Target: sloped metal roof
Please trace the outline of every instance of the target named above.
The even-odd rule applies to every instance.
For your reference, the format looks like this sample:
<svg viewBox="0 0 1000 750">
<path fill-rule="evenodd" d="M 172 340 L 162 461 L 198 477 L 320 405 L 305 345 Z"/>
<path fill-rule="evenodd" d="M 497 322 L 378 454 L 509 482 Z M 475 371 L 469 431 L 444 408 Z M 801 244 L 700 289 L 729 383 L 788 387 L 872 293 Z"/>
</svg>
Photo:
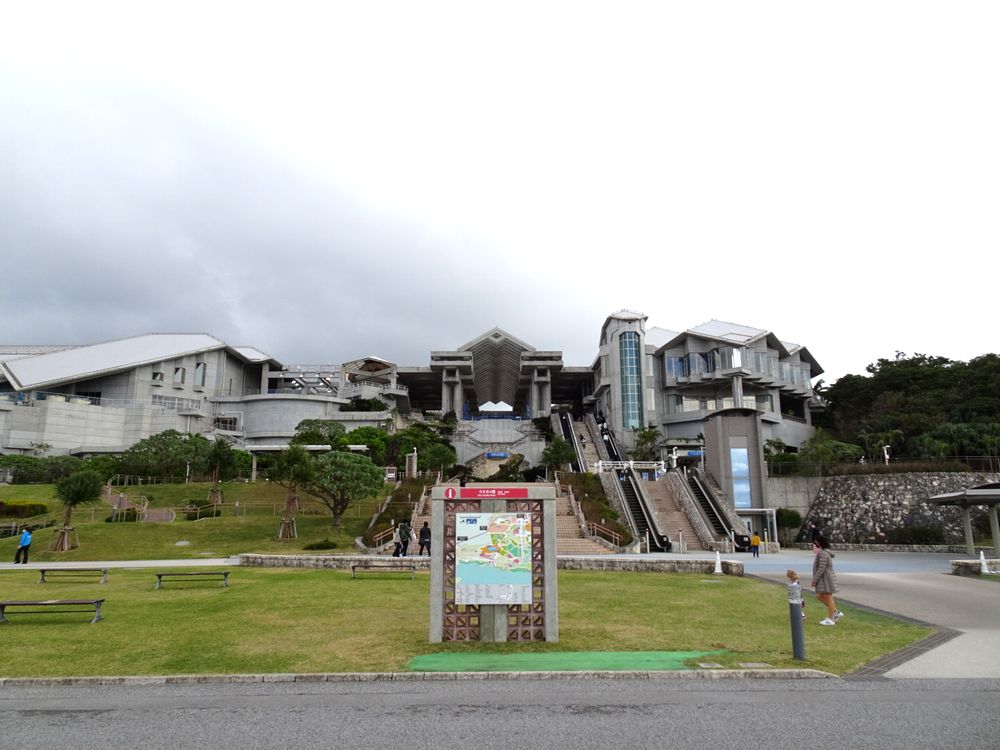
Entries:
<svg viewBox="0 0 1000 750">
<path fill-rule="evenodd" d="M 655 326 L 645 331 L 645 341 L 647 345 L 651 345 L 657 348 L 662 346 L 680 335 L 678 332 Z"/>
<path fill-rule="evenodd" d="M 51 352 L 4 361 L 0 364 L 8 379 L 19 389 L 37 389 L 60 383 L 92 377 L 102 374 L 199 352 L 226 348 L 226 343 L 208 334 L 148 334 Z"/>
<path fill-rule="evenodd" d="M 275 359 L 273 357 L 253 347 L 232 347 L 233 350 L 250 362 L 262 362 Z"/>
<path fill-rule="evenodd" d="M 767 333 L 765 330 L 714 319 L 688 330 L 688 332 L 728 341 L 738 344 L 744 344 Z"/>
</svg>

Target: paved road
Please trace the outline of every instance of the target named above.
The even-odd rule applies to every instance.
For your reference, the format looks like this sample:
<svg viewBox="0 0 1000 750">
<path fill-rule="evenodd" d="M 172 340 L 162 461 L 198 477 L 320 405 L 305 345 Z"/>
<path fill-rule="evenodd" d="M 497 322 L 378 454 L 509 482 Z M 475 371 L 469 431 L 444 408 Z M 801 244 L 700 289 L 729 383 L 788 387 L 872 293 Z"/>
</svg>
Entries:
<svg viewBox="0 0 1000 750">
<path fill-rule="evenodd" d="M 958 636 L 887 671 L 885 676 L 893 678 L 958 678 L 967 677 L 1000 678 L 1000 583 L 950 575 L 950 560 L 959 556 L 936 554 L 836 552 L 834 562 L 840 588 L 838 599 L 901 615 L 958 631 Z M 808 583 L 813 557 L 811 552 L 792 550 L 778 554 L 744 560 L 746 573 L 783 582 L 785 569 L 794 568 Z M 850 626 L 846 618 L 837 627 Z"/>
<path fill-rule="evenodd" d="M 798 750 L 807 747 L 849 749 L 912 750 L 951 748 L 995 750 L 1000 742 L 1000 681 L 854 681 L 840 680 L 584 679 L 563 678 L 496 681 L 161 686 L 120 688 L 0 688 L 0 723 L 4 747 L 51 748 L 99 747 L 114 750 L 193 748 L 396 748 L 537 748 L 579 750 L 594 748 L 682 748 Z"/>
</svg>

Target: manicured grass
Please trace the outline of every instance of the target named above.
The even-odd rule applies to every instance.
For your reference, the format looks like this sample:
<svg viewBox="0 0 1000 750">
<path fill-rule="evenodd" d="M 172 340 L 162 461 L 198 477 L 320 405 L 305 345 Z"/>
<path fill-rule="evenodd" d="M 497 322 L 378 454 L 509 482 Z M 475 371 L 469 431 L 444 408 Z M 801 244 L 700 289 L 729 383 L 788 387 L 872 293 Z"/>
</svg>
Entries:
<svg viewBox="0 0 1000 750">
<path fill-rule="evenodd" d="M 111 515 L 111 506 L 103 502 L 74 511 L 73 522 L 80 541 L 79 547 L 63 554 L 47 551 L 56 529 L 48 528 L 36 530 L 31 552 L 32 562 L 223 557 L 242 553 L 303 554 L 305 545 L 327 539 L 337 543 L 333 551 L 354 552 L 354 538 L 363 534 L 384 496 L 366 500 L 349 509 L 338 528 L 332 527 L 332 517 L 326 508 L 307 496 L 300 495 L 304 510 L 295 514 L 298 536 L 295 540 L 277 541 L 277 535 L 286 489 L 271 483 L 223 483 L 224 503 L 220 508 L 221 517 L 187 521 L 181 513 L 172 523 L 107 523 L 103 520 Z M 150 507 L 180 507 L 192 499 L 207 500 L 210 484 L 167 484 L 125 489 L 133 497 L 140 488 L 150 499 Z M 0 488 L 0 499 L 27 499 L 48 500 L 52 511 L 61 509 L 51 485 L 16 485 Z M 15 537 L 0 539 L 0 560 L 5 556 L 12 560 L 17 544 Z M 31 497 L 20 491 L 25 487 L 36 491 Z M 49 498 L 40 488 L 48 488 Z"/>
<path fill-rule="evenodd" d="M 808 663 L 793 661 L 785 588 L 752 579 L 673 574 L 560 572 L 560 642 L 521 644 L 428 643 L 429 576 L 351 578 L 349 573 L 327 570 L 233 568 L 228 590 L 213 582 L 169 583 L 156 592 L 153 571 L 113 570 L 104 586 L 85 579 L 38 584 L 34 570 L 0 572 L 0 599 L 105 597 L 104 621 L 91 625 L 85 615 L 10 614 L 11 625 L 0 625 L 6 657 L 0 663 L 0 676 L 295 672 L 404 671 L 414 656 L 439 653 L 515 653 L 605 651 L 713 651 L 712 660 L 735 669 L 739 662 L 762 661 L 777 667 L 809 667 L 842 674 L 929 634 L 929 630 L 844 606 L 846 618 L 835 628 L 820 628 L 817 618 L 806 622 Z"/>
</svg>

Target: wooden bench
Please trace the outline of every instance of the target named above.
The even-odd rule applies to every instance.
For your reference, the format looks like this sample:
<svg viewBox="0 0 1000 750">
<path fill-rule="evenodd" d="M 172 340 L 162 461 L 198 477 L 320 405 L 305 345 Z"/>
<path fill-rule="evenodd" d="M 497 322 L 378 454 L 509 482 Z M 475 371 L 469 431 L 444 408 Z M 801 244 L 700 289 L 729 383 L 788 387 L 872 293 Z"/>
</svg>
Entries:
<svg viewBox="0 0 1000 750">
<path fill-rule="evenodd" d="M 223 588 L 228 587 L 228 581 L 229 571 L 198 571 L 196 572 L 163 572 L 155 573 L 157 580 L 156 589 L 162 589 L 163 579 L 168 577 L 179 578 L 183 578 L 189 580 L 211 580 L 222 579 Z"/>
<path fill-rule="evenodd" d="M 108 568 L 68 568 L 48 569 L 42 568 L 40 571 L 39 583 L 46 583 L 46 577 L 58 576 L 61 577 L 82 577 L 97 573 L 101 574 L 101 578 L 100 583 L 106 583 L 108 576 Z"/>
<path fill-rule="evenodd" d="M 22 600 L 0 601 L 0 623 L 10 623 L 5 616 L 5 610 L 13 607 L 26 608 L 22 613 L 73 613 L 88 612 L 91 607 L 95 613 L 91 623 L 95 623 L 102 620 L 101 607 L 105 599 L 96 599 L 49 600 L 41 601 L 26 601 Z M 50 607 L 62 607 L 62 609 L 47 609 Z"/>
<path fill-rule="evenodd" d="M 370 562 L 372 563 L 364 563 L 352 564 L 351 568 L 352 572 L 352 578 L 355 578 L 358 571 L 363 571 L 410 572 L 412 581 L 415 577 L 416 565 L 409 563 Z"/>
</svg>

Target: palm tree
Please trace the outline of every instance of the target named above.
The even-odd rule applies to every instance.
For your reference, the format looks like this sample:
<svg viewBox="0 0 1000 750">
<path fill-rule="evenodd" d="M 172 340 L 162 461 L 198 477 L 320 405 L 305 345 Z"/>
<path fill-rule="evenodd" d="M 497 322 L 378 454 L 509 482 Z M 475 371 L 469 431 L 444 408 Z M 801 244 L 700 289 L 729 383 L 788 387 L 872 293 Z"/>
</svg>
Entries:
<svg viewBox="0 0 1000 750">
<path fill-rule="evenodd" d="M 56 495 L 65 507 L 65 513 L 63 527 L 58 530 L 51 549 L 58 552 L 68 551 L 74 547 L 71 537 L 71 520 L 73 509 L 79 505 L 91 504 L 100 500 L 103 489 L 103 483 L 99 475 L 91 471 L 84 470 L 69 475 L 58 482 L 56 486 Z"/>
</svg>

